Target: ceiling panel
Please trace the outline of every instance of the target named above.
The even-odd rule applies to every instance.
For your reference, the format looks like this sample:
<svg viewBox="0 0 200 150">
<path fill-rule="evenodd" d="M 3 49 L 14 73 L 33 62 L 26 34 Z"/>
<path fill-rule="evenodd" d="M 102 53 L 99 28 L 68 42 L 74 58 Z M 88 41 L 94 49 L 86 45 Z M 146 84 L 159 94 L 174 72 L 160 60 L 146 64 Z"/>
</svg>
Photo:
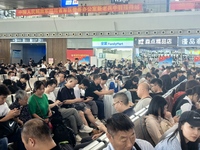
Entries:
<svg viewBox="0 0 200 150">
<path fill-rule="evenodd" d="M 14 0 L 0 0 L 0 8 L 4 9 L 3 6 L 6 6 L 4 7 L 8 9 L 19 8 L 27 8 L 42 7 L 50 7 L 48 6 L 55 7 L 59 7 L 60 3 L 60 0 L 22 0 L 18 1 Z"/>
</svg>

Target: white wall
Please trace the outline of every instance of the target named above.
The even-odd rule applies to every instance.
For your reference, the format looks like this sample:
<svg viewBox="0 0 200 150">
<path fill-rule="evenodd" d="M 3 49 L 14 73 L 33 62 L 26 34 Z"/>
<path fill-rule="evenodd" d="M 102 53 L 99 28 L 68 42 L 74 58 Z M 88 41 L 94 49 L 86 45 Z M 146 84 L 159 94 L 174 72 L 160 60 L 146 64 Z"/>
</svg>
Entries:
<svg viewBox="0 0 200 150">
<path fill-rule="evenodd" d="M 69 18 L 48 18 L 22 19 L 0 20 L 0 33 L 31 33 L 36 32 L 38 33 L 53 32 L 57 33 L 62 32 L 83 32 L 92 31 L 96 32 L 101 31 L 127 31 L 150 30 L 168 30 L 175 29 L 179 30 L 184 29 L 199 29 L 200 19 L 200 12 L 175 12 L 173 13 L 154 13 L 144 14 L 122 15 L 96 16 L 90 16 Z"/>
</svg>

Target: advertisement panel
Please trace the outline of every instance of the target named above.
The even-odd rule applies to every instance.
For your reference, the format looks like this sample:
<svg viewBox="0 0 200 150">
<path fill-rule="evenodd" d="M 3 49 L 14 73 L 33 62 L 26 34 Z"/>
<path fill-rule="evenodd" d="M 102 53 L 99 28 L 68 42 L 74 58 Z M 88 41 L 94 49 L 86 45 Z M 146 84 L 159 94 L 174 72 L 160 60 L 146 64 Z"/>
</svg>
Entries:
<svg viewBox="0 0 200 150">
<path fill-rule="evenodd" d="M 172 57 L 168 56 L 162 56 L 160 57 L 159 58 L 159 67 L 161 68 L 162 66 L 166 66 L 164 67 L 168 66 L 172 66 Z"/>
<path fill-rule="evenodd" d="M 200 56 L 195 56 L 194 59 L 195 67 L 200 67 Z"/>
<path fill-rule="evenodd" d="M 93 50 L 66 50 L 66 58 L 72 61 L 72 62 L 76 59 L 74 58 L 79 58 L 79 63 L 82 64 L 86 64 L 90 63 L 90 57 L 93 56 L 94 56 L 94 54 Z"/>
<path fill-rule="evenodd" d="M 92 41 L 93 48 L 133 48 L 134 46 L 134 38 L 93 38 Z"/>
<path fill-rule="evenodd" d="M 179 36 L 178 39 L 178 46 L 181 47 L 200 47 L 200 36 Z"/>
<path fill-rule="evenodd" d="M 16 12 L 16 16 L 26 16 L 43 15 L 53 15 L 66 14 L 83 13 L 100 13 L 107 12 L 105 13 L 112 12 L 141 12 L 143 11 L 142 4 L 120 4 L 118 5 L 110 5 L 92 6 L 80 6 L 76 7 L 58 8 L 48 8 L 30 9 L 17 9 Z"/>
<path fill-rule="evenodd" d="M 177 37 L 137 37 L 139 38 L 135 38 L 134 43 L 135 41 L 135 46 L 140 47 L 158 47 L 177 46 Z"/>
</svg>

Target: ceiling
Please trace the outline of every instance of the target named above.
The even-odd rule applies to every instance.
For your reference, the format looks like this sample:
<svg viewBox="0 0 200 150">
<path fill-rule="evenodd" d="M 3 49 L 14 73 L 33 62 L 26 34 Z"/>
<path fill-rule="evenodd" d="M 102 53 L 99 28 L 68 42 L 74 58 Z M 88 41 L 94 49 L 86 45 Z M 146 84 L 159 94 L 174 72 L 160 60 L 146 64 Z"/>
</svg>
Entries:
<svg viewBox="0 0 200 150">
<path fill-rule="evenodd" d="M 15 9 L 19 8 L 17 9 L 28 8 L 37 8 L 56 7 L 60 7 L 61 2 L 60 1 L 62 0 L 0 0 L 0 9 Z M 80 2 L 78 3 L 83 3 L 83 4 L 87 3 L 89 5 L 99 5 L 103 4 L 105 5 L 109 3 L 110 5 L 111 0 L 77 0 Z"/>
<path fill-rule="evenodd" d="M 37 8 L 46 7 L 59 7 L 60 5 L 60 0 L 0 0 L 0 9 L 9 9 L 24 8 L 34 8 L 39 7 Z"/>
</svg>

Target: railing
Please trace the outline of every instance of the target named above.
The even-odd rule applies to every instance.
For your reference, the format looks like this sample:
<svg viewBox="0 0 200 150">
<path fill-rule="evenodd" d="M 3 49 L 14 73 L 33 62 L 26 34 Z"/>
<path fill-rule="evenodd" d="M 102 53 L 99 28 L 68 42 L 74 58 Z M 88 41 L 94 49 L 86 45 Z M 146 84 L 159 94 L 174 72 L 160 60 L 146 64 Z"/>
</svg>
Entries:
<svg viewBox="0 0 200 150">
<path fill-rule="evenodd" d="M 104 148 L 109 142 L 108 137 L 107 139 L 106 134 L 104 134 L 96 140 L 94 141 L 90 144 L 84 148 L 82 149 L 85 150 L 100 150 Z M 132 116 L 129 118 L 134 122 L 142 116 L 145 115 L 146 111 L 147 112 L 149 106 L 146 106 L 146 107 L 137 112 Z M 166 93 L 162 96 L 165 98 L 166 98 L 172 94 L 174 90 L 176 90 L 177 87 L 182 83 L 187 81 L 187 79 L 186 79 L 171 89 Z"/>
<path fill-rule="evenodd" d="M 67 17 L 86 16 L 90 16 L 111 15 L 127 14 L 142 13 L 156 13 L 172 11 L 199 11 L 200 7 L 200 1 L 196 0 L 197 1 L 182 1 L 166 3 L 165 2 L 161 3 L 142 3 L 122 4 L 103 5 L 93 6 L 80 6 L 76 7 L 58 8 L 40 8 L 26 9 L 6 10 L 0 10 L 0 19 L 27 18 L 36 18 L 63 17 L 61 18 Z"/>
</svg>

